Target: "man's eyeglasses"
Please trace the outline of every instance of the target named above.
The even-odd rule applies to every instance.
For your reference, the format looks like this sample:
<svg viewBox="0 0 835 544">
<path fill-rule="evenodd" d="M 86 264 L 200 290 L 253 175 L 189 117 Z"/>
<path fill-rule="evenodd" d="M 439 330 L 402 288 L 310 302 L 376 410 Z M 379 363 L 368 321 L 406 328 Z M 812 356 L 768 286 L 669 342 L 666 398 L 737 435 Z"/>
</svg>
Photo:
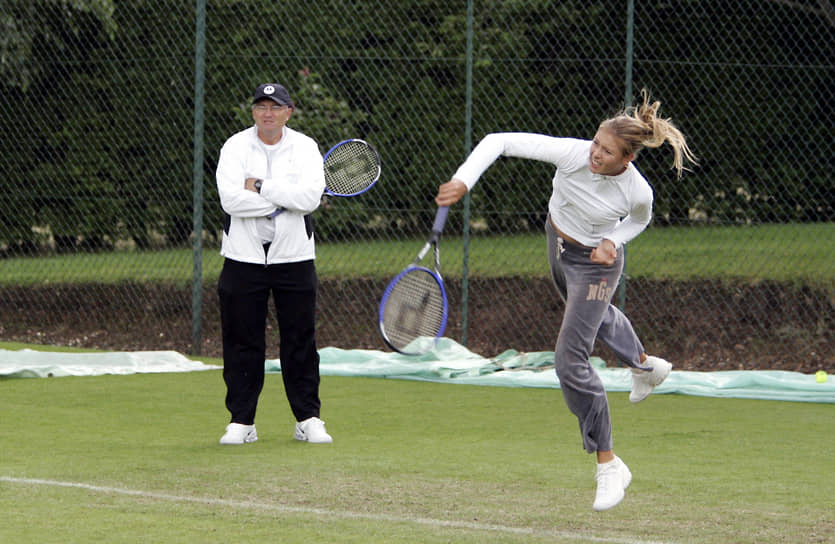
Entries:
<svg viewBox="0 0 835 544">
<path fill-rule="evenodd" d="M 270 111 L 276 113 L 283 111 L 289 107 L 285 105 L 269 105 L 259 104 L 252 106 L 254 110 L 260 113 L 265 113 L 263 112 Z"/>
</svg>

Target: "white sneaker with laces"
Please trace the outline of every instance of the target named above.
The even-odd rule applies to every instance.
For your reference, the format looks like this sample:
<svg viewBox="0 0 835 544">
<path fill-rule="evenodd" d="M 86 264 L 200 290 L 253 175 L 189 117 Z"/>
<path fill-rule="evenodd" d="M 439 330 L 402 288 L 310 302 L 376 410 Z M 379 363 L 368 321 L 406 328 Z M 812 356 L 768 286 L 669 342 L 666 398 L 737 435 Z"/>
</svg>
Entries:
<svg viewBox="0 0 835 544">
<path fill-rule="evenodd" d="M 237 445 L 254 442 L 258 439 L 255 425 L 245 425 L 237 423 L 231 423 L 227 425 L 225 434 L 220 438 L 220 444 L 227 445 Z"/>
<path fill-rule="evenodd" d="M 629 469 L 619 457 L 615 456 L 614 460 L 609 462 L 597 465 L 597 471 L 596 475 L 597 485 L 597 489 L 593 509 L 596 511 L 602 511 L 607 510 L 615 506 L 621 502 L 625 495 L 625 491 L 631 483 L 632 475 Z"/>
<path fill-rule="evenodd" d="M 632 370 L 632 390 L 628 399 L 633 403 L 637 403 L 642 401 L 652 393 L 655 387 L 661 384 L 669 375 L 672 368 L 672 364 L 663 359 L 653 356 L 648 356 L 643 365 L 654 367 L 652 371 L 646 371 L 634 368 Z"/>
<path fill-rule="evenodd" d="M 334 439 L 325 431 L 325 423 L 317 417 L 312 417 L 297 423 L 295 427 L 294 439 L 314 443 L 332 443 Z"/>
</svg>

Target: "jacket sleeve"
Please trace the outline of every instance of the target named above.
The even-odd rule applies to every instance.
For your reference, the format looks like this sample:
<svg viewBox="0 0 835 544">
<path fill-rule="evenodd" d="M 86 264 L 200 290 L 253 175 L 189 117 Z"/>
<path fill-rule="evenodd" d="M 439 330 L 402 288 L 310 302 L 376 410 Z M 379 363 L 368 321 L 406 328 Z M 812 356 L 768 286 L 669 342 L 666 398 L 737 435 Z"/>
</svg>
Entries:
<svg viewBox="0 0 835 544">
<path fill-rule="evenodd" d="M 246 178 L 252 175 L 246 171 L 247 150 L 244 138 L 231 137 L 221 148 L 216 175 L 217 188 L 222 209 L 231 216 L 242 217 L 265 217 L 276 209 L 275 205 L 258 193 L 244 189 L 244 183 Z"/>
<path fill-rule="evenodd" d="M 287 167 L 278 169 L 273 173 L 273 177 L 265 179 L 262 187 L 260 196 L 272 203 L 273 207 L 280 207 L 292 212 L 307 214 L 312 212 L 318 208 L 325 189 L 324 169 L 322 156 L 315 141 L 297 133 L 295 137 L 292 160 Z"/>
<path fill-rule="evenodd" d="M 550 163 L 559 166 L 573 159 L 573 150 L 576 140 L 531 133 L 493 133 L 485 136 L 473 150 L 467 159 L 458 169 L 452 177 L 463 181 L 471 190 L 486 169 L 501 156 L 536 160 Z"/>
<path fill-rule="evenodd" d="M 611 233 L 604 238 L 612 240 L 617 248 L 632 240 L 645 230 L 652 218 L 653 195 L 651 187 L 642 178 L 634 192 L 633 201 L 629 214 L 621 220 Z"/>
</svg>

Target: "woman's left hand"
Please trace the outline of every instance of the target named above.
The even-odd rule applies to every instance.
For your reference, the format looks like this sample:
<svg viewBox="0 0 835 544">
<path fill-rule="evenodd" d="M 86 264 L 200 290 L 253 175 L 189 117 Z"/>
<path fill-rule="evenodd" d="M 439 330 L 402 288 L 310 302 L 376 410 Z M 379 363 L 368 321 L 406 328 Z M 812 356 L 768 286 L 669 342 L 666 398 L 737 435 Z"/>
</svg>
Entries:
<svg viewBox="0 0 835 544">
<path fill-rule="evenodd" d="M 591 251 L 590 260 L 595 263 L 605 265 L 611 265 L 614 263 L 617 256 L 617 251 L 614 242 L 605 238 L 596 248 Z"/>
</svg>

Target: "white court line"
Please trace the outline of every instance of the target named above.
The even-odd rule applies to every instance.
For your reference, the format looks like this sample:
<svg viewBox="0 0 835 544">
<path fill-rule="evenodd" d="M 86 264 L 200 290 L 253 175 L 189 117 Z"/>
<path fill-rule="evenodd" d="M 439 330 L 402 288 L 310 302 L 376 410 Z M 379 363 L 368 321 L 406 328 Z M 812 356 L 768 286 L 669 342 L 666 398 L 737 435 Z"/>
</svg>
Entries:
<svg viewBox="0 0 835 544">
<path fill-rule="evenodd" d="M 540 530 L 466 521 L 456 521 L 428 518 L 331 510 L 321 508 L 303 507 L 248 501 L 242 501 L 205 497 L 184 496 L 139 490 L 101 486 L 77 482 L 71 482 L 43 479 L 0 476 L 0 482 L 33 486 L 46 486 L 81 489 L 92 492 L 138 497 L 163 501 L 189 503 L 245 509 L 256 509 L 286 513 L 310 514 L 347 519 L 360 519 L 398 523 L 410 523 L 439 528 L 466 529 L 471 530 L 570 539 L 585 542 L 620 544 L 666 544 L 659 541 L 652 541 L 630 538 L 600 537 L 578 532 Z"/>
</svg>

